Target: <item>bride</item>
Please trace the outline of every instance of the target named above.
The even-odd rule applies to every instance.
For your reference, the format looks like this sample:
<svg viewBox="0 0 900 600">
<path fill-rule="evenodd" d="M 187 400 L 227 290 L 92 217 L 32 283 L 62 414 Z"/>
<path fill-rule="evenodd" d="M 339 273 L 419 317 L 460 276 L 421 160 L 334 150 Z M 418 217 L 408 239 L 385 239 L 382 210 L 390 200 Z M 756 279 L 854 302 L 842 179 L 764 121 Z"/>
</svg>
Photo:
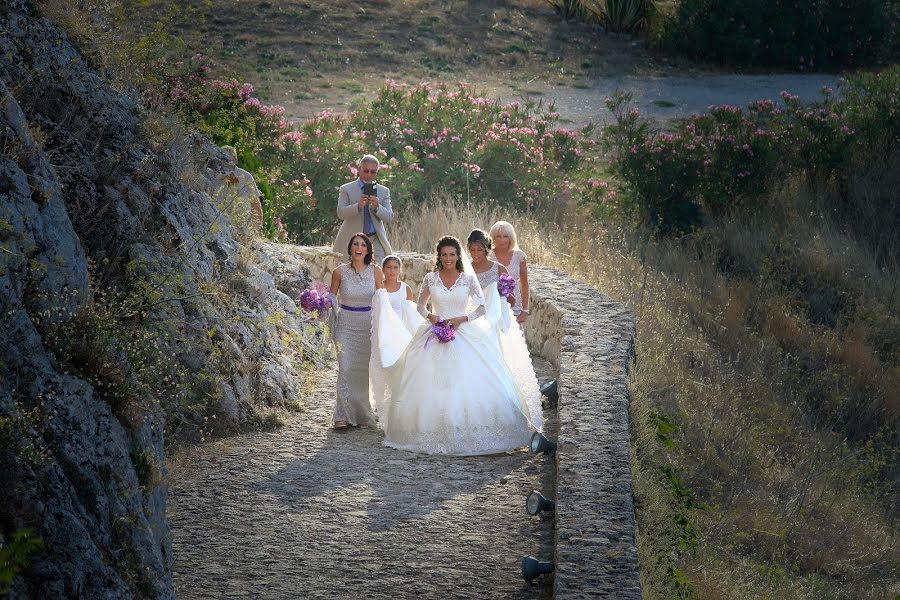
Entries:
<svg viewBox="0 0 900 600">
<path fill-rule="evenodd" d="M 376 398 L 380 422 L 385 431 L 385 445 L 410 451 L 457 455 L 477 455 L 501 452 L 526 445 L 535 429 L 529 418 L 529 409 L 505 362 L 492 326 L 485 317 L 485 300 L 481 286 L 469 266 L 464 273 L 462 248 L 456 237 L 444 236 L 437 244 L 435 270 L 426 275 L 418 299 L 418 311 L 424 317 L 413 335 L 401 324 L 383 290 L 378 290 L 373 301 L 373 362 L 389 382 L 390 398 Z M 435 337 L 431 327 L 443 319 L 454 326 L 455 338 L 444 344 Z M 425 309 L 430 299 L 431 311 Z"/>
</svg>

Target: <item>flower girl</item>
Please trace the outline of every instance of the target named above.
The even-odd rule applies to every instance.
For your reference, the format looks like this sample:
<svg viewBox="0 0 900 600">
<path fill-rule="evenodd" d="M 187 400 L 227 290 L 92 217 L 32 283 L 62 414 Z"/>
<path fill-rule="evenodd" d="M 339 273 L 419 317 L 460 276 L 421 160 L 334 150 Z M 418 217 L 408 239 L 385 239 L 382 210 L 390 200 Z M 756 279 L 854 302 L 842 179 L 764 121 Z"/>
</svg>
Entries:
<svg viewBox="0 0 900 600">
<path fill-rule="evenodd" d="M 402 265 L 400 258 L 395 255 L 387 255 L 382 262 L 382 270 L 384 274 L 384 282 L 391 305 L 398 317 L 403 318 L 403 307 L 404 301 L 413 301 L 413 296 L 411 288 L 404 282 L 400 280 Z"/>
</svg>

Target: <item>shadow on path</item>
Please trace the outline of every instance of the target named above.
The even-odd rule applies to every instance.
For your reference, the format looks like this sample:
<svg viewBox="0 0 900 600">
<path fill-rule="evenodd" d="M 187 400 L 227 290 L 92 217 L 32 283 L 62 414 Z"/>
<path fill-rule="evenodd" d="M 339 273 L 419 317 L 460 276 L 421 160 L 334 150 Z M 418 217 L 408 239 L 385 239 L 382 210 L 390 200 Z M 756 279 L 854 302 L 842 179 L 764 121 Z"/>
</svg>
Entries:
<svg viewBox="0 0 900 600">
<path fill-rule="evenodd" d="M 542 488 L 549 464 L 522 451 L 483 457 L 454 457 L 419 455 L 384 447 L 380 430 L 359 428 L 341 434 L 330 429 L 335 373 L 326 370 L 304 413 L 295 417 L 282 430 L 241 435 L 190 449 L 175 458 L 170 467 L 169 517 L 176 560 L 173 578 L 179 598 L 548 598 L 553 594 L 547 582 L 533 586 L 520 579 L 519 561 L 524 553 L 552 557 L 552 523 L 527 517 L 523 501 L 529 490 Z"/>
</svg>

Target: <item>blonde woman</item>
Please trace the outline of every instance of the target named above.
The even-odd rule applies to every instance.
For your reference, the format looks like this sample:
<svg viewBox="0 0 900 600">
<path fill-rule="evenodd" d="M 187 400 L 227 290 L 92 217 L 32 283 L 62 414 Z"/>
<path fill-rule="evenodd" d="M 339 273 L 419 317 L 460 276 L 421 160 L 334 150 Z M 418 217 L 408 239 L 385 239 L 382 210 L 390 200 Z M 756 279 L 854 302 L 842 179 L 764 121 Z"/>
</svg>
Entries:
<svg viewBox="0 0 900 600">
<path fill-rule="evenodd" d="M 491 227 L 489 235 L 492 241 L 492 249 L 488 257 L 506 268 L 510 276 L 514 278 L 517 284 L 513 294 L 515 301 L 512 309 L 517 321 L 520 325 L 525 322 L 529 313 L 529 291 L 527 269 L 527 256 L 518 246 L 515 228 L 507 221 L 498 221 Z"/>
<path fill-rule="evenodd" d="M 505 361 L 519 389 L 528 405 L 532 424 L 540 431 L 543 420 L 540 390 L 523 333 L 521 327 L 511 327 L 511 307 L 504 299 L 498 305 L 498 312 L 502 313 L 499 319 L 494 325 Z M 471 258 L 472 268 L 481 286 L 486 299 L 486 308 L 490 303 L 491 298 L 498 294 L 497 285 L 501 275 L 508 274 L 507 269 L 497 262 L 487 259 L 492 247 L 492 239 L 481 229 L 473 229 L 467 239 L 467 249 Z"/>
</svg>

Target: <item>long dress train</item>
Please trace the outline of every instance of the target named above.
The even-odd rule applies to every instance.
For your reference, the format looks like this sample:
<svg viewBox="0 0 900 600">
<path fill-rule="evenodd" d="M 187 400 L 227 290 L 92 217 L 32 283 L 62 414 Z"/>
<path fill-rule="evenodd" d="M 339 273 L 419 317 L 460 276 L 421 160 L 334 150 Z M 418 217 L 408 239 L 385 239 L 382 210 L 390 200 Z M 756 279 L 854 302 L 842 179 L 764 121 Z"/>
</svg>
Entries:
<svg viewBox="0 0 900 600">
<path fill-rule="evenodd" d="M 534 430 L 529 418 L 530 411 L 503 358 L 496 335 L 484 315 L 484 297 L 476 276 L 463 272 L 448 289 L 435 271 L 427 275 L 420 291 L 418 305 L 421 313 L 430 298 L 434 312 L 444 318 L 468 315 L 470 320 L 456 329 L 455 339 L 443 344 L 433 337 L 430 323 L 424 320 L 412 336 L 400 325 L 385 292 L 379 290 L 374 299 L 375 323 L 373 331 L 380 362 L 390 381 L 391 395 L 386 410 L 384 445 L 411 451 L 458 455 L 477 455 L 501 452 L 525 446 Z"/>
<path fill-rule="evenodd" d="M 499 279 L 499 264 L 494 261 L 490 269 L 481 273 L 475 273 L 486 299 L 487 315 L 496 332 L 505 361 L 513 376 L 515 382 L 525 399 L 529 409 L 531 421 L 537 430 L 541 429 L 543 421 L 541 393 L 521 326 L 517 326 L 512 309 L 506 299 L 500 296 L 497 290 L 497 283 Z M 497 303 L 497 308 L 492 307 L 492 303 Z"/>
</svg>

